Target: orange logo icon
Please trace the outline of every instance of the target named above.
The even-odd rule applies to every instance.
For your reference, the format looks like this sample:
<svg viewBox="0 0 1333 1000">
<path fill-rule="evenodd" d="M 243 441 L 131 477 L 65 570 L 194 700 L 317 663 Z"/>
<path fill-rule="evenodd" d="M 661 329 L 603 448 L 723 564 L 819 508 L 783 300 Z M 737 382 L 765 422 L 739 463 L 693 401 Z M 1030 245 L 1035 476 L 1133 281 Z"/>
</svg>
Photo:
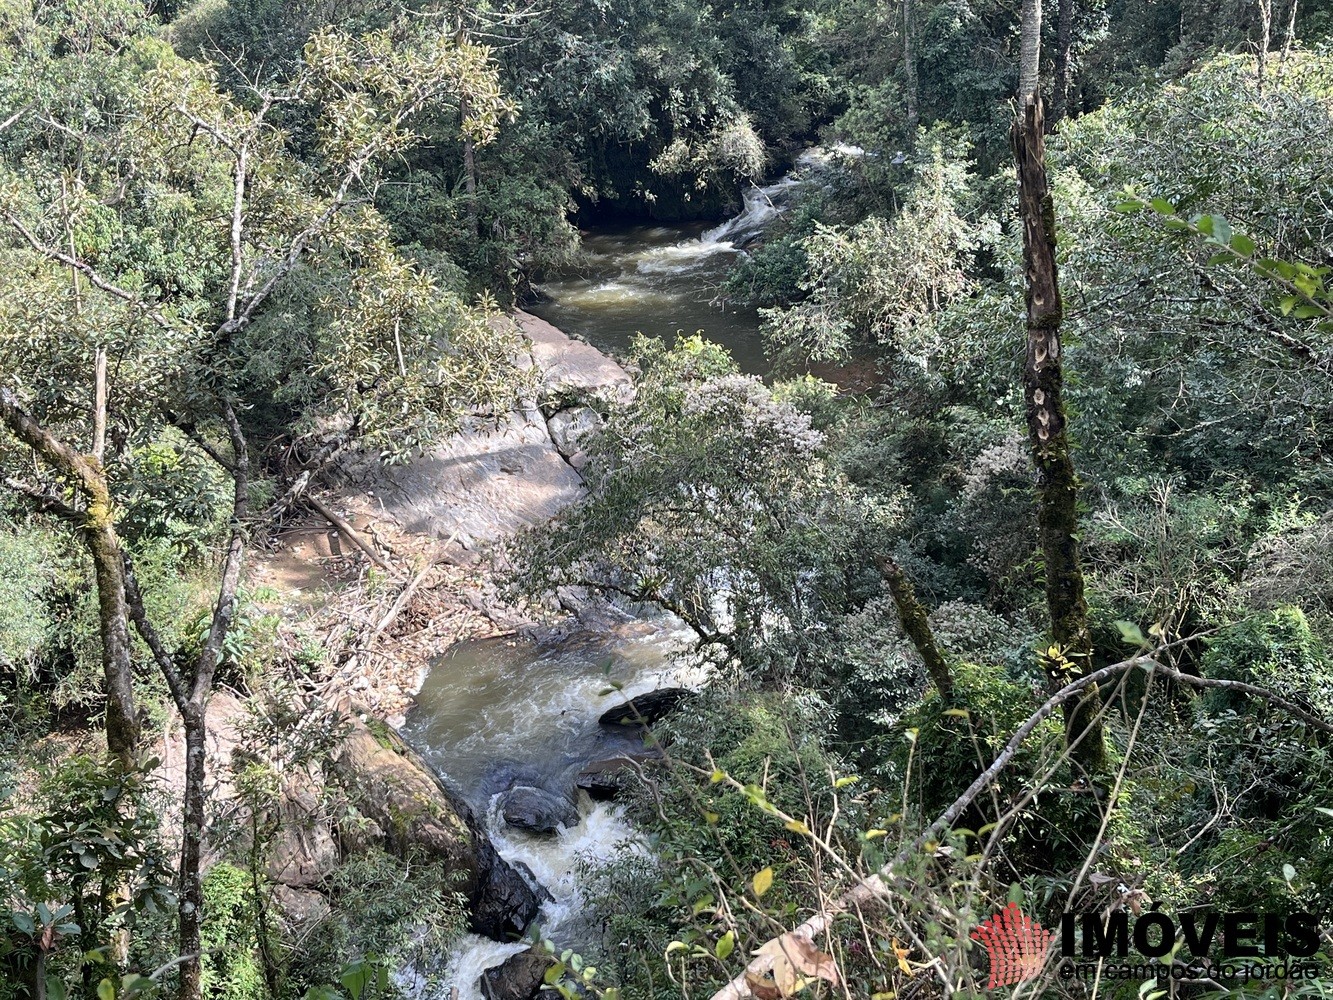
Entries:
<svg viewBox="0 0 1333 1000">
<path fill-rule="evenodd" d="M 1045 963 L 1047 949 L 1053 935 L 1038 922 L 1025 916 L 1017 905 L 1011 902 L 1005 909 L 993 915 L 974 929 L 969 936 L 983 944 L 989 957 L 990 971 L 987 988 L 992 989 L 1025 981 L 1038 975 Z"/>
</svg>

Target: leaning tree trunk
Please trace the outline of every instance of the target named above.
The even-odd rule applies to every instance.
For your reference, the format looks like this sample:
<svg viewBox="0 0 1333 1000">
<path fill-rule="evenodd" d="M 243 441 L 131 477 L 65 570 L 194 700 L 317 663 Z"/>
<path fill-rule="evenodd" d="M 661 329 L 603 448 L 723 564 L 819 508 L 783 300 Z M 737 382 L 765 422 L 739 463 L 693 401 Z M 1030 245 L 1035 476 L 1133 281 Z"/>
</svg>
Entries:
<svg viewBox="0 0 1333 1000">
<path fill-rule="evenodd" d="M 99 455 L 86 455 L 53 434 L 24 408 L 14 392 L 0 385 L 0 420 L 14 436 L 27 445 L 51 468 L 66 478 L 82 497 L 84 510 L 75 509 L 61 498 L 34 490 L 30 496 L 44 509 L 50 509 L 66 521 L 77 526 L 93 560 L 98 593 L 103 675 L 106 700 L 106 737 L 109 752 L 126 768 L 130 767 L 141 731 L 134 702 L 131 653 L 123 565 L 106 474 Z"/>
<path fill-rule="evenodd" d="M 108 750 L 126 769 L 130 765 L 139 737 L 140 729 L 135 710 L 132 682 L 132 656 L 122 554 L 116 532 L 109 522 L 109 511 L 90 515 L 90 523 L 84 530 L 86 542 L 93 559 L 98 598 L 104 686 L 107 701 L 105 727 Z"/>
<path fill-rule="evenodd" d="M 889 556 L 876 556 L 875 561 L 889 589 L 896 606 L 903 631 L 917 649 L 931 679 L 944 701 L 951 701 L 953 693 L 953 681 L 950 669 L 936 642 L 925 610 L 917 598 L 913 585 L 896 561 Z"/>
<path fill-rule="evenodd" d="M 1013 125 L 1011 136 L 1017 167 L 1020 215 L 1023 227 L 1027 323 L 1027 349 L 1023 375 L 1027 421 L 1033 458 L 1038 472 L 1038 536 L 1045 567 L 1045 587 L 1053 639 L 1061 655 L 1052 658 L 1052 684 L 1056 689 L 1090 670 L 1092 648 L 1078 545 L 1078 484 L 1072 458 L 1062 394 L 1063 380 L 1060 334 L 1062 305 L 1058 284 L 1054 211 L 1046 174 L 1041 98 L 1034 93 Z M 1063 704 L 1066 733 L 1073 761 L 1091 777 L 1104 771 L 1105 747 L 1100 718 L 1101 702 L 1096 685 L 1090 685 L 1079 699 Z"/>
</svg>

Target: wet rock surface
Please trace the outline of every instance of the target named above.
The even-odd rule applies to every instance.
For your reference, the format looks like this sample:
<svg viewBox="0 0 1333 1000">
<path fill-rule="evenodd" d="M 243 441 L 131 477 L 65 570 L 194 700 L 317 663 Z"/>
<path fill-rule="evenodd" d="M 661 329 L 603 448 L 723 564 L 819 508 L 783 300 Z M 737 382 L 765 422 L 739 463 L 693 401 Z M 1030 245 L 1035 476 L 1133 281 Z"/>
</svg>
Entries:
<svg viewBox="0 0 1333 1000">
<path fill-rule="evenodd" d="M 478 841 L 478 860 L 482 876 L 471 897 L 471 930 L 495 941 L 511 941 L 520 938 L 536 918 L 543 902 L 551 898 L 528 867 L 521 862 L 509 862 L 501 858 L 487 837 Z"/>
<path fill-rule="evenodd" d="M 685 688 L 664 688 L 631 698 L 624 703 L 606 711 L 598 719 L 599 725 L 627 727 L 652 725 L 676 710 L 692 692 Z"/>
<path fill-rule="evenodd" d="M 529 785 L 518 785 L 501 795 L 499 801 L 500 811 L 507 825 L 541 834 L 557 832 L 561 827 L 570 828 L 578 824 L 579 812 L 572 797 Z"/>
<path fill-rule="evenodd" d="M 540 994 L 544 976 L 551 963 L 550 957 L 533 949 L 513 955 L 502 964 L 483 972 L 480 985 L 482 996 L 488 1000 L 532 1000 Z"/>
</svg>

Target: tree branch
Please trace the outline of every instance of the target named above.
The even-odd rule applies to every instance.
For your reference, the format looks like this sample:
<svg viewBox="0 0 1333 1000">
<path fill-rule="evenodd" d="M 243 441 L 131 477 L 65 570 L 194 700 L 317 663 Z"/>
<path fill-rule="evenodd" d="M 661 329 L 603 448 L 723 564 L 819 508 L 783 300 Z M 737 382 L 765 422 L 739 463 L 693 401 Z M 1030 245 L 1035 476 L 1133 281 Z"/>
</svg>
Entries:
<svg viewBox="0 0 1333 1000">
<path fill-rule="evenodd" d="M 924 845 L 950 828 L 980 793 L 994 781 L 1014 757 L 1027 737 L 1062 704 L 1085 689 L 1141 664 L 1167 678 L 1200 687 L 1231 689 L 1265 699 L 1324 732 L 1333 733 L 1333 725 L 1268 690 L 1242 682 L 1195 677 L 1162 665 L 1152 658 L 1168 647 L 1164 647 L 1103 668 L 1078 678 L 1052 695 L 1019 727 L 994 760 L 949 807 L 927 826 L 915 840 L 875 873 L 860 880 L 825 908 L 779 938 L 801 937 L 810 943 L 829 928 L 835 918 L 850 911 L 871 908 L 886 904 L 894 895 L 886 880 L 892 878 L 895 869 L 921 850 Z M 772 956 L 761 956 L 751 961 L 742 973 L 713 995 L 712 1000 L 740 1000 L 754 995 L 747 981 L 747 976 L 763 977 L 771 968 Z"/>
<path fill-rule="evenodd" d="M 234 493 L 231 535 L 209 633 L 197 659 L 190 694 L 190 702 L 201 708 L 212 686 L 213 677 L 221 658 L 222 646 L 234 616 L 245 541 L 245 519 L 248 512 L 249 468 L 248 444 L 231 401 L 225 397 L 221 400 L 222 418 L 227 427 L 233 450 L 232 472 L 234 483 Z"/>
</svg>

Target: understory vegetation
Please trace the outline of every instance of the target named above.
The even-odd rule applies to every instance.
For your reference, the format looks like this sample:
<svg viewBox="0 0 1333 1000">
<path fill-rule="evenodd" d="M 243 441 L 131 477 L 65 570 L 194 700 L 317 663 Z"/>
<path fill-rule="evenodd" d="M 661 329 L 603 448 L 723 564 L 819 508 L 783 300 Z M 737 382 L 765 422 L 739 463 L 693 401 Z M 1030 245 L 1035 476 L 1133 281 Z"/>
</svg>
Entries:
<svg viewBox="0 0 1333 1000">
<path fill-rule="evenodd" d="M 1061 914 L 1333 914 L 1333 472 L 1325 440 L 1333 414 L 1333 10 L 1325 3 L 1061 0 L 1042 8 L 962 0 L 553 0 L 549 3 L 0 2 L 0 1000 L 393 998 L 443 991 L 443 959 L 469 927 L 469 871 L 395 842 L 401 815 L 375 822 L 337 749 L 353 716 L 384 752 L 407 755 L 355 699 L 326 703 L 339 674 L 363 663 L 430 567 L 400 573 L 369 546 L 357 616 L 301 617 L 247 562 L 300 516 L 346 461 L 401 466 L 475 416 L 505 414 L 537 391 L 508 311 L 538 299 L 545 278 L 580 266 L 580 231 L 608 220 L 717 221 L 816 143 L 841 152 L 736 258 L 717 301 L 757 313 L 773 371 L 751 377 L 704 331 L 634 342 L 634 397 L 599 403 L 579 500 L 505 546 L 503 589 L 527 610 L 571 591 L 678 617 L 710 682 L 652 730 L 665 755 L 625 789 L 624 807 L 643 841 L 583 862 L 586 942 L 551 956 L 543 995 L 656 998 L 981 996 L 991 967 L 973 932 L 1011 902 L 1059 936 Z M 1329 995 L 1330 927 L 1321 924 L 1306 978 L 1227 980 L 1223 942 L 1167 955 L 1188 968 L 1174 981 L 1063 978 L 1054 959 L 1017 990 L 1063 996 Z M 222 698 L 241 705 L 223 733 L 206 710 Z M 221 742 L 231 756 L 223 777 L 203 766 Z M 1268 950 L 1251 961 L 1272 969 L 1296 962 Z M 1013 95 L 1031 70 L 1043 96 Z"/>
</svg>

